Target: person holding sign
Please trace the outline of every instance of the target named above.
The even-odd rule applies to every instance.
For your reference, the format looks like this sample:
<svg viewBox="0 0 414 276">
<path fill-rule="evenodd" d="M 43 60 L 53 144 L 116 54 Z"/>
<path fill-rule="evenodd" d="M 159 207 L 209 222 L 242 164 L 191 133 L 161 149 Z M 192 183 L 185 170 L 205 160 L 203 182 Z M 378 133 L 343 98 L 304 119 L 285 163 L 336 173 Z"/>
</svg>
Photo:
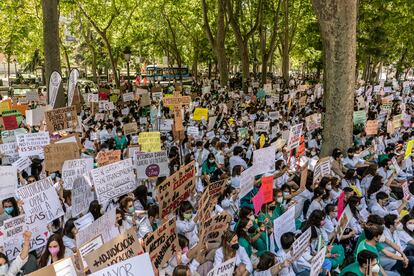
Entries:
<svg viewBox="0 0 414 276">
<path fill-rule="evenodd" d="M 214 267 L 218 267 L 221 264 L 230 259 L 236 257 L 236 273 L 241 273 L 238 275 L 244 275 L 245 272 L 252 273 L 253 271 L 253 266 L 249 257 L 244 247 L 239 245 L 239 238 L 235 232 L 230 231 L 226 231 L 222 237 L 221 243 L 221 247 L 216 250 L 214 260 Z"/>
<path fill-rule="evenodd" d="M 30 247 L 30 239 L 32 234 L 30 231 L 27 231 L 23 232 L 23 244 L 22 249 L 19 255 L 17 255 L 16 259 L 10 263 L 6 255 L 0 252 L 0 275 L 10 276 L 14 276 L 18 274 L 21 270 L 28 260 L 29 251 Z"/>
</svg>

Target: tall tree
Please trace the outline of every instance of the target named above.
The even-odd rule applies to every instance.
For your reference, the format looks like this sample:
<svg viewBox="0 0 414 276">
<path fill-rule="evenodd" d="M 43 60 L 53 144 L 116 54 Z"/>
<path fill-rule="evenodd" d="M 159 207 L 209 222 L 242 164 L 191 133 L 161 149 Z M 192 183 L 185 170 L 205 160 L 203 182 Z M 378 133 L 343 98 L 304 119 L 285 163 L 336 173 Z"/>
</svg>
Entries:
<svg viewBox="0 0 414 276">
<path fill-rule="evenodd" d="M 331 154 L 332 150 L 337 147 L 344 150 L 352 145 L 353 125 L 354 88 L 355 80 L 356 46 L 356 30 L 357 0 L 312 0 L 313 7 L 318 18 L 323 46 L 324 60 L 324 100 L 326 110 L 324 120 L 322 155 L 326 156 Z"/>
<path fill-rule="evenodd" d="M 245 24 L 242 20 L 244 16 L 243 15 L 248 11 L 243 11 L 243 7 L 247 5 L 241 0 L 226 0 L 227 6 L 227 12 L 230 24 L 232 27 L 236 40 L 238 47 L 241 63 L 242 69 L 243 89 L 246 93 L 248 89 L 248 81 L 250 69 L 249 68 L 249 57 L 248 44 L 249 40 L 254 34 L 258 27 L 260 20 L 262 5 L 262 0 L 259 0 L 256 11 L 256 13 L 252 12 L 252 14 L 255 18 L 254 22 L 249 31 L 243 32 L 243 28 L 242 24 Z"/>
<path fill-rule="evenodd" d="M 43 35 L 44 49 L 45 65 L 46 83 L 49 88 L 49 80 L 52 73 L 54 71 L 61 73 L 61 67 L 60 52 L 59 48 L 60 44 L 59 33 L 59 0 L 42 0 L 43 22 Z M 62 84 L 61 84 L 59 88 L 58 93 L 56 98 L 55 107 L 62 107 L 66 105 L 66 102 Z"/>
<path fill-rule="evenodd" d="M 228 79 L 228 65 L 225 48 L 226 29 L 226 22 L 225 18 L 226 10 L 226 0 L 217 0 L 217 13 L 216 32 L 215 37 L 210 27 L 208 15 L 208 9 L 207 5 L 206 0 L 202 0 L 202 6 L 204 27 L 207 37 L 217 60 L 218 68 L 220 75 L 220 85 L 223 87 L 227 85 Z"/>
</svg>

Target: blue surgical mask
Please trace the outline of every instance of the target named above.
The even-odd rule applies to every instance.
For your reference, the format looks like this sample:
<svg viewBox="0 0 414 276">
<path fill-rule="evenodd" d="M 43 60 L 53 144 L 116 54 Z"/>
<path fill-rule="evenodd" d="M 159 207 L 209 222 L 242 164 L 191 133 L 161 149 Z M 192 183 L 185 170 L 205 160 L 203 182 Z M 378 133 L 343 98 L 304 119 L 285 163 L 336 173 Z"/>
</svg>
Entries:
<svg viewBox="0 0 414 276">
<path fill-rule="evenodd" d="M 8 207 L 4 208 L 5 212 L 10 215 L 14 210 L 14 207 Z"/>
</svg>

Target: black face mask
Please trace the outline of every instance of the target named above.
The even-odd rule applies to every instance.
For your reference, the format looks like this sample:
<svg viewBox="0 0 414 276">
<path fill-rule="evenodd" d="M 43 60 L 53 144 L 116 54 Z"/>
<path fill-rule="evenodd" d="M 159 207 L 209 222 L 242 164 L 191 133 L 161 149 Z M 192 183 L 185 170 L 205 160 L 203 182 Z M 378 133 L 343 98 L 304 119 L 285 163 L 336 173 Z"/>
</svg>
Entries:
<svg viewBox="0 0 414 276">
<path fill-rule="evenodd" d="M 119 226 L 123 226 L 122 225 L 123 220 L 121 219 L 122 220 L 118 220 L 117 222 Z"/>
<path fill-rule="evenodd" d="M 255 233 L 255 230 L 253 226 L 248 229 L 248 233 L 251 234 Z"/>
<path fill-rule="evenodd" d="M 239 245 L 237 242 L 236 244 L 232 244 L 231 247 L 233 250 L 237 251 L 239 249 Z"/>
<path fill-rule="evenodd" d="M 269 210 L 274 211 L 276 207 L 277 206 L 272 205 L 274 206 L 269 206 Z"/>
</svg>

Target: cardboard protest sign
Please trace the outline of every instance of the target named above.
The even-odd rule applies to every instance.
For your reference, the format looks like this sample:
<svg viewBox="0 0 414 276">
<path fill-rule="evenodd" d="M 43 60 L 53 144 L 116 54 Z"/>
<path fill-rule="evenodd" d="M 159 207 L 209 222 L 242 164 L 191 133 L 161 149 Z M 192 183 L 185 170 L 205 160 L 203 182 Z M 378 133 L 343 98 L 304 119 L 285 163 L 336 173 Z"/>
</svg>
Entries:
<svg viewBox="0 0 414 276">
<path fill-rule="evenodd" d="M 200 241 L 202 245 L 207 243 L 209 248 L 213 248 L 216 244 L 216 246 L 220 245 L 222 234 L 227 230 L 232 219 L 231 215 L 225 212 L 220 213 L 215 216 L 208 219 L 204 222 L 200 223 L 199 225 Z"/>
<path fill-rule="evenodd" d="M 74 263 L 74 257 L 72 256 L 73 257 L 68 257 L 58 261 L 52 264 L 37 270 L 27 275 L 32 276 L 74 276 L 78 275 L 77 272 L 76 267 Z"/>
<path fill-rule="evenodd" d="M 280 216 L 276 218 L 273 222 L 274 231 L 273 229 L 273 231 L 276 243 L 278 247 L 278 248 L 282 248 L 281 246 L 280 239 L 283 234 L 289 232 L 295 232 L 296 228 L 295 223 L 295 206 L 291 206 Z"/>
<path fill-rule="evenodd" d="M 155 177 L 168 176 L 169 174 L 168 160 L 168 155 L 166 151 L 146 153 L 135 151 L 134 158 L 134 163 L 136 170 L 138 179 L 146 179 L 150 177 Z"/>
<path fill-rule="evenodd" d="M 365 131 L 367 135 L 377 135 L 378 133 L 378 120 L 368 120 L 366 123 Z"/>
<path fill-rule="evenodd" d="M 144 243 L 145 251 L 149 253 L 152 264 L 154 268 L 158 269 L 168 262 L 175 252 L 180 248 L 178 242 L 178 237 L 176 231 L 176 224 L 175 217 L 166 222 L 157 229 L 151 233 L 144 239 Z"/>
<path fill-rule="evenodd" d="M 44 147 L 45 163 L 45 170 L 49 172 L 61 171 L 63 165 L 66 160 L 76 159 L 80 157 L 79 149 L 77 143 L 73 142 L 68 143 L 59 143 L 47 145 Z"/>
<path fill-rule="evenodd" d="M 300 123 L 300 124 L 295 125 L 290 128 L 288 140 L 287 144 L 288 150 L 292 150 L 296 148 L 300 145 L 300 138 L 302 134 L 303 124 L 304 123 Z"/>
<path fill-rule="evenodd" d="M 312 258 L 311 267 L 310 276 L 318 276 L 322 267 L 323 263 L 325 259 L 326 253 L 326 247 L 324 247 Z"/>
<path fill-rule="evenodd" d="M 140 132 L 139 135 L 138 140 L 141 147 L 141 151 L 144 152 L 157 152 L 161 151 L 161 145 L 160 132 Z"/>
<path fill-rule="evenodd" d="M 88 93 L 87 96 L 87 102 L 90 103 L 98 103 L 99 101 L 99 96 L 98 94 Z"/>
<path fill-rule="evenodd" d="M 186 200 L 194 191 L 195 187 L 195 163 L 194 161 L 180 168 L 180 169 L 156 187 L 157 200 L 159 204 L 160 210 L 160 216 L 165 217 L 169 214 L 173 212 L 178 208 L 182 201 Z"/>
<path fill-rule="evenodd" d="M 218 198 L 224 191 L 226 183 L 226 180 L 220 180 L 209 184 L 205 190 L 203 192 L 198 203 L 198 210 L 199 210 L 195 219 L 195 221 L 200 222 L 204 222 L 209 218 L 211 217 L 211 214 L 215 207 L 217 203 Z"/>
<path fill-rule="evenodd" d="M 128 123 L 123 125 L 124 136 L 125 135 L 129 135 L 138 133 L 138 127 L 136 123 L 134 122 L 130 123 Z"/>
<path fill-rule="evenodd" d="M 354 111 L 353 115 L 353 119 L 354 125 L 361 125 L 359 124 L 365 125 L 366 121 L 366 115 L 367 115 L 365 110 L 362 110 L 358 111 Z"/>
<path fill-rule="evenodd" d="M 215 267 L 211 270 L 208 272 L 207 276 L 232 276 L 235 268 L 236 262 L 236 257 L 234 257 L 224 262 L 217 267 Z"/>
<path fill-rule="evenodd" d="M 95 190 L 99 203 L 104 204 L 113 198 L 130 192 L 136 188 L 137 184 L 135 181 L 135 177 L 131 158 L 127 159 L 98 168 L 91 170 L 91 177 L 95 187 Z"/>
<path fill-rule="evenodd" d="M 191 101 L 191 97 L 189 96 L 180 96 L 179 93 L 176 97 L 176 95 L 168 97 L 163 98 L 163 104 L 168 107 L 173 106 L 177 106 L 190 105 Z"/>
<path fill-rule="evenodd" d="M 204 119 L 204 120 L 208 121 L 208 108 L 201 108 L 197 107 L 199 108 L 195 108 L 193 116 L 193 120 L 196 121 L 200 121 Z"/>
<path fill-rule="evenodd" d="M 96 250 L 89 253 L 84 258 L 91 272 L 95 272 L 112 265 L 124 261 L 133 257 L 144 253 L 137 236 L 135 227 L 130 229 L 106 243 Z"/>
<path fill-rule="evenodd" d="M 96 159 L 98 167 L 102 167 L 116 162 L 120 161 L 121 157 L 121 151 L 119 150 L 112 150 L 110 151 L 100 151 L 96 157 Z"/>
<path fill-rule="evenodd" d="M 350 221 L 353 217 L 353 215 L 350 209 L 349 205 L 348 204 L 342 213 L 337 225 L 335 229 L 335 233 L 337 234 L 337 239 L 340 240 Z"/>
<path fill-rule="evenodd" d="M 140 102 L 140 106 L 143 107 L 151 105 L 151 98 L 149 92 L 148 92 L 141 94 Z"/>
<path fill-rule="evenodd" d="M 70 106 L 68 107 L 59 108 L 44 112 L 45 113 L 46 127 L 49 132 L 55 132 L 65 130 L 71 130 L 75 129 L 78 123 L 77 115 L 75 106 Z"/>
<path fill-rule="evenodd" d="M 50 141 L 55 144 L 64 143 L 71 143 L 69 142 L 77 143 L 79 149 L 83 148 L 80 140 L 78 134 L 71 134 L 62 137 L 56 140 Z"/>
<path fill-rule="evenodd" d="M 95 238 L 99 235 L 102 235 L 103 241 L 108 242 L 119 234 L 119 229 L 115 226 L 116 220 L 116 208 L 114 208 L 105 212 L 101 217 L 94 221 L 91 225 L 84 229 L 79 231 L 76 237 L 76 244 L 78 248 L 82 245 Z"/>
<path fill-rule="evenodd" d="M 20 172 L 29 167 L 32 163 L 31 159 L 27 157 L 24 157 L 20 158 L 11 165 L 16 168 Z"/>
<path fill-rule="evenodd" d="M 91 276 L 114 276 L 118 275 L 133 276 L 154 276 L 155 274 L 151 265 L 150 257 L 148 253 L 144 253 L 144 254 L 137 256 L 131 258 L 115 264 L 91 274 Z"/>
<path fill-rule="evenodd" d="M 93 158 L 81 158 L 83 159 L 79 159 L 65 160 L 62 166 L 62 175 L 63 185 L 65 189 L 71 190 L 73 185 L 74 180 L 80 176 L 86 174 L 93 169 L 93 165 L 94 161 Z"/>
<path fill-rule="evenodd" d="M 22 249 L 23 239 L 23 234 L 26 229 L 30 231 L 32 234 L 30 241 L 30 251 L 38 249 L 46 245 L 48 239 L 50 234 L 47 228 L 47 223 L 39 217 L 34 221 L 28 220 L 24 214 L 19 216 L 5 220 L 3 224 L 4 232 L 4 243 L 2 244 L 4 247 L 4 252 L 10 261 L 16 258 L 20 253 Z"/>
<path fill-rule="evenodd" d="M 16 192 L 18 182 L 17 175 L 17 170 L 15 167 L 9 166 L 0 166 L 0 200 L 6 199 L 7 198 L 14 197 Z"/>
<path fill-rule="evenodd" d="M 292 245 L 291 251 L 292 261 L 296 260 L 305 252 L 308 247 L 310 243 L 311 235 L 311 227 L 310 227 L 296 239 Z"/>
<path fill-rule="evenodd" d="M 269 132 L 270 124 L 270 122 L 268 121 L 266 122 L 256 122 L 255 131 L 258 133 L 262 132 L 267 133 Z"/>
<path fill-rule="evenodd" d="M 97 237 L 84 244 L 80 247 L 78 249 L 79 254 L 82 262 L 82 264 L 84 271 L 85 271 L 89 270 L 88 266 L 84 258 L 87 254 L 96 250 L 101 247 L 104 243 L 102 236 L 103 235 L 98 235 Z"/>
<path fill-rule="evenodd" d="M 402 119 L 403 115 L 401 114 L 397 115 L 395 115 L 392 120 L 393 128 L 396 129 L 401 127 L 402 125 Z"/>
<path fill-rule="evenodd" d="M 75 217 L 83 213 L 87 212 L 91 201 L 93 200 L 94 196 L 93 192 L 91 191 L 91 187 L 84 176 L 77 176 L 79 177 L 75 178 L 73 182 L 71 187 L 72 193 L 72 209 L 71 207 L 72 216 Z"/>
<path fill-rule="evenodd" d="M 23 208 L 28 219 L 33 220 L 38 216 L 46 216 L 47 222 L 51 222 L 51 221 L 64 215 L 63 209 L 57 193 L 53 186 L 52 178 L 48 177 L 46 178 L 28 185 L 23 186 L 18 189 L 16 193 L 19 199 L 23 200 L 24 203 Z"/>
<path fill-rule="evenodd" d="M 314 176 L 313 181 L 314 183 L 320 181 L 324 176 L 328 176 L 331 175 L 331 167 L 330 158 L 328 157 L 326 157 L 319 160 L 318 161 L 314 169 Z"/>
<path fill-rule="evenodd" d="M 135 97 L 134 98 L 134 93 L 132 92 L 128 92 L 130 93 L 124 93 L 122 96 L 124 102 L 134 101 Z"/>
<path fill-rule="evenodd" d="M 271 146 L 264 148 L 256 150 L 253 153 L 253 164 L 258 167 L 259 173 L 257 174 L 262 174 L 271 171 L 275 170 L 276 150 L 275 145 L 271 145 Z"/>
<path fill-rule="evenodd" d="M 174 122 L 173 119 L 161 119 L 159 125 L 159 131 L 162 132 L 167 132 L 172 131 L 172 127 Z"/>
</svg>

